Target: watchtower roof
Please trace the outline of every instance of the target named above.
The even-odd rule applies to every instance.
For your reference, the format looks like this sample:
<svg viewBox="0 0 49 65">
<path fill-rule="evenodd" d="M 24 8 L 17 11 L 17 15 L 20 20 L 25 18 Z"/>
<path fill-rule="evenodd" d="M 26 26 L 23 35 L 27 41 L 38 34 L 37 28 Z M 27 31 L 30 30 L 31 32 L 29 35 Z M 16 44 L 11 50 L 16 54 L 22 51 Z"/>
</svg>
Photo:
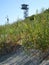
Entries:
<svg viewBox="0 0 49 65">
<path fill-rule="evenodd" d="M 22 4 L 22 6 L 29 6 L 26 4 Z"/>
</svg>

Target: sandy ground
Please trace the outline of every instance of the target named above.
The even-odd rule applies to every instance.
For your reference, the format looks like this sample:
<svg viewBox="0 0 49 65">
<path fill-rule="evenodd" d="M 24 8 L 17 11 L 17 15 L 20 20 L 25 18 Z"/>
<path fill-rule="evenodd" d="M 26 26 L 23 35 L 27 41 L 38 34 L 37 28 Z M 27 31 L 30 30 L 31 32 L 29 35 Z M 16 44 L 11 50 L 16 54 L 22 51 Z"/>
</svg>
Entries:
<svg viewBox="0 0 49 65">
<path fill-rule="evenodd" d="M 30 54 L 26 54 L 26 52 L 22 49 L 24 48 L 19 48 L 19 49 L 14 52 L 15 53 L 9 54 L 1 58 L 0 59 L 0 65 L 45 65 L 49 65 L 49 61 L 48 58 L 45 60 L 40 64 L 39 63 L 38 51 L 37 50 L 33 50 L 30 52 L 28 53 Z M 34 54 L 34 52 L 35 52 L 35 53 Z M 46 63 L 47 63 L 48 64 L 46 64 Z"/>
</svg>

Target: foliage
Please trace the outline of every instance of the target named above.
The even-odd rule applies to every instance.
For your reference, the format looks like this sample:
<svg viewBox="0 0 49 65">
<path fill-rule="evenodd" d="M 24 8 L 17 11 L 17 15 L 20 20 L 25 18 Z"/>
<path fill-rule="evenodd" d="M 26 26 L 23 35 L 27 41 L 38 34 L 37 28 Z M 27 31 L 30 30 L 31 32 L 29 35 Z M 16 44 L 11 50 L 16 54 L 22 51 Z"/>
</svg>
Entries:
<svg viewBox="0 0 49 65">
<path fill-rule="evenodd" d="M 43 51 L 47 50 L 49 47 L 49 10 L 45 10 L 47 11 L 42 12 L 39 14 L 34 15 L 25 19 L 25 20 L 14 22 L 16 23 L 11 24 L 7 24 L 3 26 L 0 26 L 0 53 L 1 51 L 1 50 L 5 49 L 9 48 L 8 49 L 12 46 L 17 45 L 17 41 L 21 40 L 20 41 L 22 40 L 22 45 L 23 45 L 25 49 L 29 49 L 34 48 L 39 49 Z M 7 45 L 7 43 L 8 43 L 8 44 Z M 19 44 L 20 44 L 20 43 L 19 42 Z"/>
</svg>

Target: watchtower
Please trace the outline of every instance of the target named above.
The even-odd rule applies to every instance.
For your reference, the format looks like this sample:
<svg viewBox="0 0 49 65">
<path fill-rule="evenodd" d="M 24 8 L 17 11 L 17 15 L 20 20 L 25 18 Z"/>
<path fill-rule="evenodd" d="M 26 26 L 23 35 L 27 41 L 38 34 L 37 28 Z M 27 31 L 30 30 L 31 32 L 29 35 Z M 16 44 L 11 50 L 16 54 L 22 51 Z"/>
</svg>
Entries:
<svg viewBox="0 0 49 65">
<path fill-rule="evenodd" d="M 26 4 L 22 4 L 22 8 L 20 9 L 24 10 L 24 16 L 25 18 L 28 17 L 28 5 Z"/>
</svg>

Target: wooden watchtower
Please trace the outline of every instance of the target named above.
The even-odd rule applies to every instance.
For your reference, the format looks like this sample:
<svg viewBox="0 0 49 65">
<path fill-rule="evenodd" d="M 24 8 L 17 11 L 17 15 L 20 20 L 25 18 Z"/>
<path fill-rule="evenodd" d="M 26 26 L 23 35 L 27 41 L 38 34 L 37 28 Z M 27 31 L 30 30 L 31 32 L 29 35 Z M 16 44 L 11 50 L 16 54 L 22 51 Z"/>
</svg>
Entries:
<svg viewBox="0 0 49 65">
<path fill-rule="evenodd" d="M 24 16 L 25 18 L 28 17 L 28 9 L 29 9 L 27 4 L 22 4 L 22 8 L 20 9 L 24 10 Z"/>
</svg>

